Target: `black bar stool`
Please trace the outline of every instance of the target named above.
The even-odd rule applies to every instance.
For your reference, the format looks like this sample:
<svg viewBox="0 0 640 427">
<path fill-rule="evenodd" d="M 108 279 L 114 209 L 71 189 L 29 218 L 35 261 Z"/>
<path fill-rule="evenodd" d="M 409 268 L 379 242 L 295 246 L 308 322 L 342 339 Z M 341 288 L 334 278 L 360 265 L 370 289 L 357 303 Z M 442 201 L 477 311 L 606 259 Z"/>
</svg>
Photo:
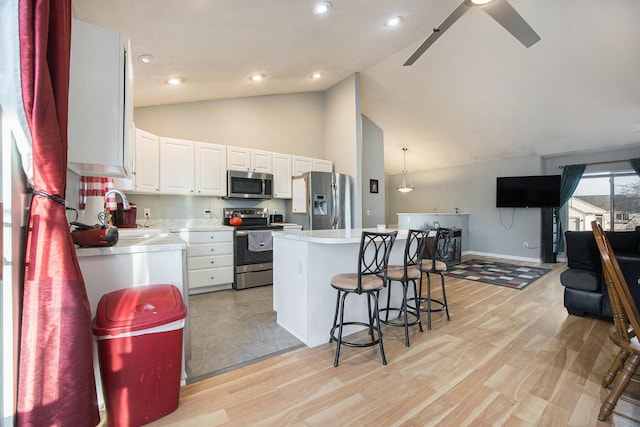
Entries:
<svg viewBox="0 0 640 427">
<path fill-rule="evenodd" d="M 403 265 L 389 265 L 387 272 L 387 278 L 389 285 L 386 308 L 383 308 L 379 311 L 384 312 L 384 320 L 380 320 L 386 325 L 405 328 L 405 345 L 409 348 L 409 326 L 418 325 L 420 332 L 423 332 L 420 313 L 420 310 L 415 308 L 420 306 L 419 297 L 417 290 L 416 281 L 420 279 L 422 275 L 422 258 L 428 234 L 426 230 L 409 230 L 405 248 Z M 402 306 L 399 308 L 390 307 L 390 299 L 393 282 L 399 282 L 402 286 L 403 295 Z M 408 292 L 409 282 L 412 282 L 413 286 L 414 304 L 412 308 L 408 303 Z M 389 320 L 389 311 L 398 311 L 398 318 L 394 320 Z M 402 324 L 396 320 L 402 316 Z M 409 316 L 413 318 L 409 322 Z"/>
<path fill-rule="evenodd" d="M 388 262 L 392 247 L 396 239 L 397 231 L 385 233 L 363 232 L 362 234 L 358 259 L 358 272 L 340 274 L 331 278 L 331 286 L 337 290 L 336 307 L 333 324 L 330 333 L 330 342 L 336 341 L 337 343 L 334 367 L 338 367 L 341 345 L 352 347 L 366 347 L 379 344 L 383 366 L 387 364 L 384 350 L 379 316 L 378 293 L 386 283 Z M 344 308 L 346 296 L 354 294 L 367 294 L 368 322 L 354 321 L 344 322 Z M 371 338 L 370 342 L 359 343 L 347 341 L 342 338 L 344 325 L 358 325 L 367 327 Z M 371 308 L 371 302 L 372 298 L 374 302 L 373 314 Z M 338 336 L 334 335 L 338 329 Z"/>
<path fill-rule="evenodd" d="M 422 297 L 422 275 L 420 279 L 419 289 L 420 301 L 427 306 L 419 308 L 427 313 L 427 322 L 428 330 L 431 330 L 431 312 L 445 311 L 448 322 L 450 319 L 446 295 L 444 273 L 447 269 L 447 265 L 445 261 L 448 253 L 448 246 L 451 239 L 451 230 L 442 228 L 428 230 L 429 234 L 425 248 L 424 258 L 422 262 L 421 271 L 427 274 L 427 298 Z M 430 274 L 439 274 L 441 279 L 442 300 L 431 299 L 431 287 Z M 432 304 L 436 304 L 436 308 L 432 308 Z"/>
</svg>

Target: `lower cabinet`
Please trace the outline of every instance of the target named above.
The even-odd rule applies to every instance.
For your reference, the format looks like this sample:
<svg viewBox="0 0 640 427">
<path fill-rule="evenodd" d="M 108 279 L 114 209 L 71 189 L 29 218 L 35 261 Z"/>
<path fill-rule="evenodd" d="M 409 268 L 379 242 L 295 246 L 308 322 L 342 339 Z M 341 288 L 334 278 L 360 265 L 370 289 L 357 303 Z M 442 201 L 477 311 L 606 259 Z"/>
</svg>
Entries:
<svg viewBox="0 0 640 427">
<path fill-rule="evenodd" d="M 180 237 L 187 242 L 188 289 L 190 295 L 232 288 L 234 277 L 233 230 L 211 230 L 209 231 L 178 231 Z"/>
</svg>

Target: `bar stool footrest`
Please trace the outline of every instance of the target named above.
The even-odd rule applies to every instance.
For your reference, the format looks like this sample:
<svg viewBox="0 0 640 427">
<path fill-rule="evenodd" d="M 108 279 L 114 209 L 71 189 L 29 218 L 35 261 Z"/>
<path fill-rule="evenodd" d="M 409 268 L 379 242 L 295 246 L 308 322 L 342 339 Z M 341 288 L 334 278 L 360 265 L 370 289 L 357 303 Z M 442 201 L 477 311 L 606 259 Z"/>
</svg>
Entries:
<svg viewBox="0 0 640 427">
<path fill-rule="evenodd" d="M 344 340 L 344 337 L 340 342 L 340 344 L 350 347 L 367 347 L 379 344 L 380 340 L 380 336 L 376 338 L 372 338 L 371 342 L 356 343 Z M 351 321 L 353 322 L 343 322 L 343 326 L 353 325 L 364 326 L 367 330 L 371 327 L 369 324 L 362 322 Z M 338 338 L 335 334 L 336 329 L 338 329 L 340 325 L 336 325 L 331 329 L 330 334 L 330 342 L 338 342 Z M 377 331 L 375 325 L 372 329 L 375 334 Z"/>
<path fill-rule="evenodd" d="M 404 321 L 402 316 L 403 310 L 400 308 L 388 307 L 390 308 L 382 308 L 379 310 L 380 314 L 380 322 L 385 325 L 397 327 L 405 327 Z M 406 326 L 412 326 L 421 323 L 421 321 L 415 310 L 415 308 L 407 305 L 407 315 L 412 316 L 416 320 L 409 321 Z M 398 311 L 398 316 L 393 320 L 382 320 L 383 315 L 382 314 L 388 311 Z M 401 321 L 401 323 L 397 321 Z"/>
<path fill-rule="evenodd" d="M 435 299 L 431 299 L 431 303 L 437 305 L 436 308 L 432 307 L 429 311 L 434 312 L 446 311 L 447 310 L 447 306 L 442 301 Z M 426 303 L 429 301 L 425 298 L 420 298 L 420 303 Z M 427 312 L 428 310 L 421 305 L 420 307 L 420 311 L 423 312 Z M 409 306 L 408 304 L 408 308 L 415 310 L 415 306 Z"/>
</svg>

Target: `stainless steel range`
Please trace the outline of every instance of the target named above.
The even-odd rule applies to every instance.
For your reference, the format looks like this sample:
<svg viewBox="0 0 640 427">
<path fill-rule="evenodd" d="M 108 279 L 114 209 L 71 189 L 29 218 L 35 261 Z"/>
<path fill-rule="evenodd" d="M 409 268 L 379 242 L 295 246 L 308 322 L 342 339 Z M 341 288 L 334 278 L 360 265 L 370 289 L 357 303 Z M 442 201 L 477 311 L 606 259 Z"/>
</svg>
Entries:
<svg viewBox="0 0 640 427">
<path fill-rule="evenodd" d="M 273 226 L 268 223 L 269 214 L 267 208 L 225 208 L 223 214 L 223 223 L 234 227 L 234 267 L 235 275 L 233 288 L 242 289 L 273 284 L 273 256 L 271 230 L 281 230 L 283 226 Z M 241 218 L 241 225 L 234 225 L 240 221 L 232 218 Z"/>
</svg>

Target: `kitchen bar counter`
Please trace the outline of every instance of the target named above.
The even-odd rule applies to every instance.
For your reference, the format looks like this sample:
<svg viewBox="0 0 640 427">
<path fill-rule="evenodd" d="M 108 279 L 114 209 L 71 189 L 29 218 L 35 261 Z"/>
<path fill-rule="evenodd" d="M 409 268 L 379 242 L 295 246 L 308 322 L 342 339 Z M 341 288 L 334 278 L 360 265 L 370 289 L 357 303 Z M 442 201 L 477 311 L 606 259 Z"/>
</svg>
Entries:
<svg viewBox="0 0 640 427">
<path fill-rule="evenodd" d="M 310 347 L 314 347 L 329 342 L 329 333 L 333 320 L 337 292 L 330 284 L 330 278 L 337 274 L 357 271 L 361 229 L 343 230 L 278 231 L 273 233 L 274 259 L 274 283 L 273 287 L 274 309 L 277 313 L 277 323 Z M 363 321 L 368 318 L 366 298 L 351 295 L 347 300 L 345 319 Z M 390 262 L 394 264 L 402 264 L 407 230 L 400 230 L 392 250 Z M 401 292 L 393 292 L 391 305 L 397 307 L 401 302 Z M 380 292 L 380 301 L 386 301 L 387 287 Z M 355 332 L 360 328 L 345 328 L 345 335 Z M 364 229 L 369 232 L 377 229 Z"/>
</svg>

